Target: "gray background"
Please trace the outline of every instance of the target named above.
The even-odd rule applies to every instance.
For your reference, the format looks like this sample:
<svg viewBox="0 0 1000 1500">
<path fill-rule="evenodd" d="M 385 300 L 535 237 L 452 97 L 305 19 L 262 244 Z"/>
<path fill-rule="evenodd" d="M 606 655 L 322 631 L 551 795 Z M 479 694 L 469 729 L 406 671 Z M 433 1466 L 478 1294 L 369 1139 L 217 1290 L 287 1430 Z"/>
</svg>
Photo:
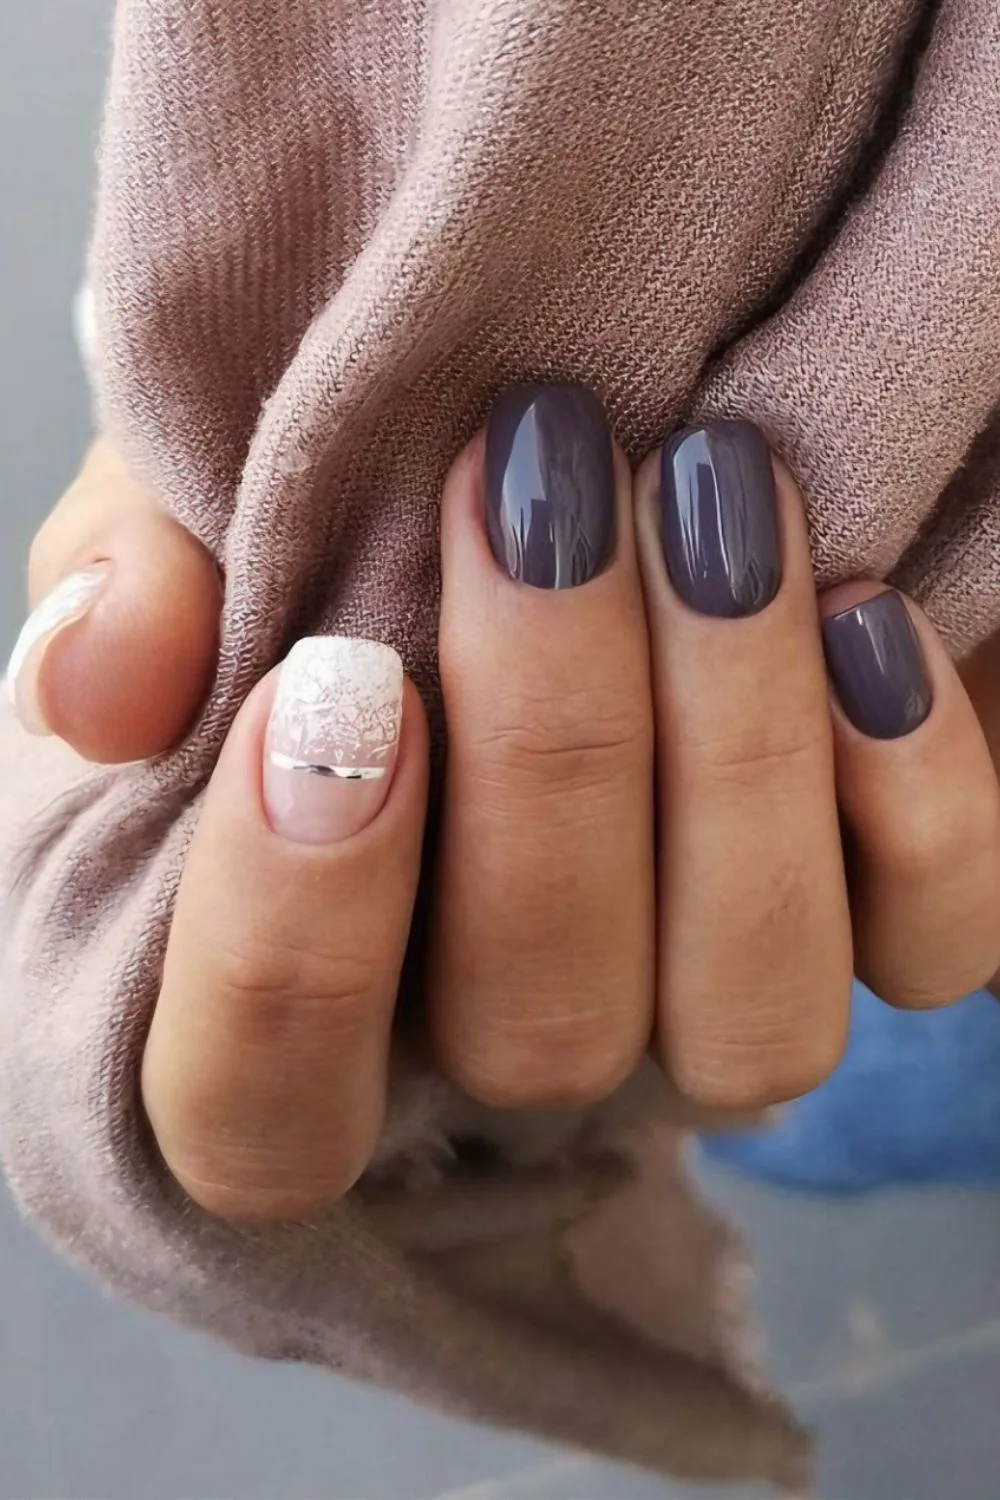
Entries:
<svg viewBox="0 0 1000 1500">
<path fill-rule="evenodd" d="M 690 1500 L 687 1493 L 517 1439 L 470 1430 L 308 1370 L 259 1366 L 112 1302 L 64 1268 L 21 1226 L 6 1196 L 0 1200 L 0 1500 L 433 1500 Z M 746 1223 L 762 1269 L 758 1298 L 770 1331 L 771 1367 L 821 1432 L 822 1500 L 996 1500 L 1000 1480 L 1000 1198 L 972 1193 L 892 1194 L 858 1204 L 783 1198 L 707 1172 L 704 1179 Z M 88 221 L 94 144 L 110 11 L 110 0 L 0 0 L 0 627 L 10 641 L 21 613 L 23 554 L 36 523 L 72 472 L 88 431 L 87 401 L 73 350 L 70 313 Z"/>
</svg>

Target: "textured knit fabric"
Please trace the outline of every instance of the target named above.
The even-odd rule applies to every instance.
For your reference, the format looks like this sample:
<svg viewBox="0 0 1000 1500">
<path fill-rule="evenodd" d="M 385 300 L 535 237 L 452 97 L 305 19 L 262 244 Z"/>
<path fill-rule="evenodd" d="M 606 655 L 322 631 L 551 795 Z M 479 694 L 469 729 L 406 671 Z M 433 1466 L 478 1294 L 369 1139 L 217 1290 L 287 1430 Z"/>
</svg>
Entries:
<svg viewBox="0 0 1000 1500">
<path fill-rule="evenodd" d="M 363 1185 L 316 1224 L 243 1235 L 197 1213 L 162 1173 L 137 1106 L 137 1075 L 184 853 L 221 740 L 247 690 L 301 632 L 356 631 L 395 644 L 434 708 L 438 496 L 447 465 L 503 385 L 524 379 L 573 378 L 598 390 L 633 456 L 693 412 L 735 413 L 759 420 L 805 482 L 820 578 L 896 569 L 926 600 L 957 650 L 1000 617 L 1000 447 L 988 426 L 1000 392 L 1000 7 L 987 0 L 363 0 L 119 0 L 94 255 L 101 418 L 140 474 L 219 556 L 228 579 L 221 664 L 211 703 L 188 745 L 158 763 L 109 772 L 86 768 L 59 745 L 31 746 L 9 720 L 0 729 L 6 927 L 0 1013 L 0 1150 L 25 1210 L 78 1259 L 127 1293 L 260 1354 L 309 1360 L 392 1385 L 469 1415 L 520 1425 L 666 1471 L 793 1480 L 802 1446 L 791 1422 L 743 1376 L 731 1336 L 733 1248 L 684 1193 L 665 1087 L 643 1081 L 585 1119 L 490 1116 L 457 1097 L 400 1037 L 386 1137 Z M 501 1165 L 482 1177 L 467 1139 L 488 1139 Z M 403 1009 L 419 1025 L 419 989 Z"/>
</svg>

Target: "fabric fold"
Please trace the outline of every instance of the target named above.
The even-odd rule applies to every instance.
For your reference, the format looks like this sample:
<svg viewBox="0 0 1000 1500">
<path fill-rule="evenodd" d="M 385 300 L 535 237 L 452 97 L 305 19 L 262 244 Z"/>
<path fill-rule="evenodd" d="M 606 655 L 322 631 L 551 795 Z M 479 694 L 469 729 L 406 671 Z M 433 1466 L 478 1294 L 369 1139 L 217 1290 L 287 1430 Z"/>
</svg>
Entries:
<svg viewBox="0 0 1000 1500">
<path fill-rule="evenodd" d="M 740 343 L 710 378 L 701 404 L 711 410 L 753 412 L 794 469 L 806 492 L 818 574 L 822 582 L 862 574 L 884 577 L 899 562 L 979 436 L 1000 396 L 1000 346 L 996 333 L 1000 261 L 1000 151 L 996 140 L 1000 110 L 1000 13 L 991 0 L 943 3 L 897 136 L 865 198 L 849 210 L 829 251 L 774 319 Z M 976 600 L 971 576 L 960 587 L 966 592 L 964 645 L 993 628 L 997 617 L 992 585 Z M 914 591 L 936 604 L 944 599 L 932 576 L 910 575 Z M 939 621 L 949 631 L 947 610 Z"/>
</svg>

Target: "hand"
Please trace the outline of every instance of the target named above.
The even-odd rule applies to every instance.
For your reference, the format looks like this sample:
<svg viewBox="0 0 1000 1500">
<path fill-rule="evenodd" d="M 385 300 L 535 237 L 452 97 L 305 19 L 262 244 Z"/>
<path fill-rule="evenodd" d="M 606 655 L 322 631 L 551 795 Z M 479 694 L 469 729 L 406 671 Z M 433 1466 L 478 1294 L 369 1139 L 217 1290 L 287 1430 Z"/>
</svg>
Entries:
<svg viewBox="0 0 1000 1500">
<path fill-rule="evenodd" d="M 652 1043 L 685 1092 L 710 1105 L 758 1106 L 807 1090 L 836 1064 L 844 1036 L 852 964 L 887 999 L 910 1006 L 943 1003 L 976 986 L 996 970 L 1000 945 L 1000 794 L 974 711 L 935 633 L 916 608 L 875 584 L 848 584 L 816 602 L 800 498 L 791 477 L 744 423 L 680 437 L 632 478 L 591 397 L 554 391 L 510 394 L 451 471 L 443 501 L 441 667 L 450 742 L 427 999 L 440 1063 L 475 1097 L 502 1106 L 584 1105 L 615 1089 Z M 197 1202 L 232 1219 L 301 1216 L 349 1188 L 369 1159 L 381 1122 L 393 1005 L 416 885 L 425 802 L 426 732 L 418 696 L 407 687 L 395 744 L 399 688 L 385 653 L 371 647 L 362 696 L 381 695 L 380 778 L 349 782 L 304 768 L 346 766 L 352 747 L 330 731 L 360 687 L 339 646 L 299 646 L 284 670 L 261 684 L 239 713 L 208 791 L 180 891 L 143 1077 L 145 1105 L 166 1161 Z M 130 759 L 168 748 L 195 714 L 214 664 L 220 592 L 213 563 L 99 445 L 77 485 L 43 529 L 33 555 L 33 597 L 81 571 L 90 577 L 30 628 L 15 691 L 23 714 L 98 760 Z M 303 687 L 327 707 L 319 744 L 286 740 Z M 841 701 L 831 706 L 821 647 L 820 613 Z M 850 881 L 845 878 L 837 803 L 850 837 Z"/>
</svg>

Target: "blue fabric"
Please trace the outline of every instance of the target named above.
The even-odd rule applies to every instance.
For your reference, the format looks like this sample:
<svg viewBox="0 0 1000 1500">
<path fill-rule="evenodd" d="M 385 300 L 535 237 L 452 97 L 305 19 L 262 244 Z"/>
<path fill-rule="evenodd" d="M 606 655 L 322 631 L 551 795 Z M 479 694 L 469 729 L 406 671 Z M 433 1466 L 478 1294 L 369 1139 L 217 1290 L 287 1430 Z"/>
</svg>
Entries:
<svg viewBox="0 0 1000 1500">
<path fill-rule="evenodd" d="M 982 991 L 944 1011 L 917 1014 L 894 1011 L 856 984 L 850 1044 L 842 1066 L 823 1087 L 783 1111 L 776 1124 L 765 1131 L 715 1137 L 702 1142 L 707 1153 L 750 1174 L 790 1187 L 820 1191 L 859 1192 L 898 1182 L 946 1182 L 987 1185 L 1000 1180 L 1000 1002 Z"/>
</svg>

